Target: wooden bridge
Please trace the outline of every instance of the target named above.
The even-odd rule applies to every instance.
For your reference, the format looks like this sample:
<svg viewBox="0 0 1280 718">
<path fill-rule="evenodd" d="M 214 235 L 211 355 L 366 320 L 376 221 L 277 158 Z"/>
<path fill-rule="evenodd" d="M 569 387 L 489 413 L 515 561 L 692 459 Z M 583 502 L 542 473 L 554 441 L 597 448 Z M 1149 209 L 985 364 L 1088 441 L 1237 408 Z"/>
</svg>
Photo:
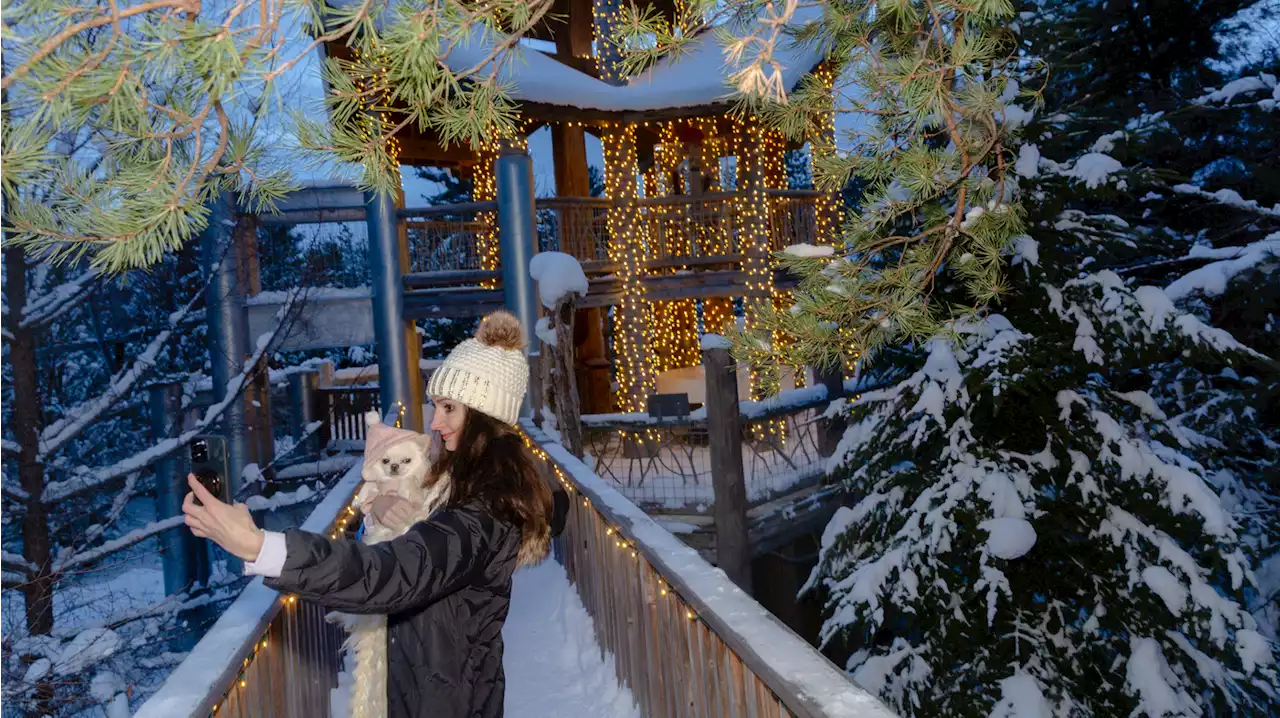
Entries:
<svg viewBox="0 0 1280 718">
<path fill-rule="evenodd" d="M 891 718 L 893 714 L 787 627 L 619 492 L 528 422 L 522 428 L 549 481 L 559 481 L 570 494 L 572 506 L 566 533 L 555 542 L 554 556 L 568 574 L 592 620 L 600 654 L 612 659 L 619 683 L 630 689 L 641 715 L 670 717 Z M 324 619 L 325 610 L 271 590 L 256 578 L 136 715 L 140 718 L 228 717 L 317 718 L 330 715 L 330 692 L 339 684 L 341 630 Z M 337 537 L 350 532 L 356 514 L 350 503 L 359 481 L 359 467 L 351 469 L 301 527 Z M 522 697 L 508 695 L 509 706 Z"/>
</svg>

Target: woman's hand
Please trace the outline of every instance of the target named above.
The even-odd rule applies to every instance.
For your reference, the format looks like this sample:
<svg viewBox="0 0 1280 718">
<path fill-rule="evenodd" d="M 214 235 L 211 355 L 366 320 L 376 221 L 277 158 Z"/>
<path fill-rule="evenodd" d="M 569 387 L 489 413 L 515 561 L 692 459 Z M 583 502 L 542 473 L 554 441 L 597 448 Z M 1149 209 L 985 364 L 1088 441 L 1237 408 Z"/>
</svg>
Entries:
<svg viewBox="0 0 1280 718">
<path fill-rule="evenodd" d="M 411 524 L 414 516 L 413 508 L 410 502 L 393 494 L 384 494 L 376 497 L 370 507 L 370 513 L 379 524 L 395 531 L 403 530 Z"/>
<path fill-rule="evenodd" d="M 233 555 L 245 561 L 254 562 L 260 555 L 264 540 L 264 532 L 256 526 L 245 504 L 228 505 L 211 494 L 192 474 L 188 474 L 188 483 L 193 492 L 186 495 L 183 505 L 186 524 L 196 536 L 212 540 Z M 202 505 L 194 503 L 197 498 Z"/>
</svg>

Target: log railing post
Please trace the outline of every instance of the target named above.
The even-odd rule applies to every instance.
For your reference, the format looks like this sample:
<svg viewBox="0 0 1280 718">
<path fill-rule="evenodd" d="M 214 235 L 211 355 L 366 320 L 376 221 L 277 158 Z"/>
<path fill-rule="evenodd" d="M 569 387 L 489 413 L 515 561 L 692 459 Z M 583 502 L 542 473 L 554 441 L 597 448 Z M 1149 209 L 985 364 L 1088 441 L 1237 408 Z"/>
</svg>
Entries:
<svg viewBox="0 0 1280 718">
<path fill-rule="evenodd" d="M 717 564 L 733 582 L 747 592 L 752 592 L 751 555 L 747 526 L 747 502 L 742 455 L 742 434 L 738 400 L 736 364 L 726 347 L 707 347 L 701 352 L 705 369 L 707 424 L 714 492 L 714 516 L 717 545 Z"/>
<path fill-rule="evenodd" d="M 314 434 L 306 437 L 306 427 L 317 420 L 324 421 L 325 417 L 318 411 L 319 407 L 318 402 L 319 372 L 313 369 L 288 375 L 288 391 L 290 411 L 290 433 L 300 444 L 296 450 L 299 461 L 314 461 L 318 459 L 323 445 L 320 440 L 320 433 L 328 430 L 323 426 Z"/>
<path fill-rule="evenodd" d="M 584 445 L 574 361 L 574 324 L 577 295 L 571 292 L 562 297 L 557 303 L 552 316 L 556 342 L 551 348 L 553 359 L 552 385 L 556 401 L 557 427 L 561 435 L 563 445 L 576 457 L 582 458 L 584 454 Z"/>
<path fill-rule="evenodd" d="M 844 431 L 844 422 L 838 417 L 824 417 L 821 421 L 818 442 L 819 455 L 823 457 L 830 457 L 835 453 Z M 817 382 L 827 388 L 827 401 L 834 401 L 844 396 L 844 377 L 841 364 L 837 363 L 828 367 L 815 368 Z"/>
</svg>

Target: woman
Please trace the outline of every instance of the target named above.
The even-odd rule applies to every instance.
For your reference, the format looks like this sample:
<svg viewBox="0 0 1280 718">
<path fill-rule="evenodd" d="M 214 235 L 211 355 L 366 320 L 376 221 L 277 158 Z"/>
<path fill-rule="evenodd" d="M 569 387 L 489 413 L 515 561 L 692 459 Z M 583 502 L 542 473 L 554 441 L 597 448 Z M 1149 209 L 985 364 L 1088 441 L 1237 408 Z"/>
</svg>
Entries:
<svg viewBox="0 0 1280 718">
<path fill-rule="evenodd" d="M 512 430 L 527 388 L 528 370 L 522 330 L 514 315 L 500 311 L 485 318 L 473 339 L 462 342 L 432 376 L 427 389 L 436 407 L 431 429 L 440 433 L 444 449 L 427 484 L 446 473 L 451 483 L 451 496 L 443 508 L 396 539 L 371 546 L 294 530 L 281 534 L 258 529 L 244 506 L 222 504 L 192 478 L 184 506 L 186 522 L 197 536 L 210 538 L 246 562 L 246 573 L 264 575 L 268 586 L 316 604 L 351 613 L 388 614 L 388 718 L 495 718 L 503 715 L 504 688 L 502 628 L 508 613 L 513 573 L 518 566 L 538 562 L 547 554 L 552 523 L 564 525 L 548 485 L 541 479 L 519 435 Z M 378 520 L 392 520 L 410 513 L 401 506 L 383 503 L 372 510 Z"/>
</svg>

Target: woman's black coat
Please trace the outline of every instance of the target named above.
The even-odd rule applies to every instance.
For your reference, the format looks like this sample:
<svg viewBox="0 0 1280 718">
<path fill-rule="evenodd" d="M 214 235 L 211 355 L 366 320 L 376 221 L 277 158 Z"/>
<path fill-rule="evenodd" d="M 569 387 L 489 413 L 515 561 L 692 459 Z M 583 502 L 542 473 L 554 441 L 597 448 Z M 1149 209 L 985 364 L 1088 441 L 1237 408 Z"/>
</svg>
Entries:
<svg viewBox="0 0 1280 718">
<path fill-rule="evenodd" d="M 501 718 L 505 691 L 502 628 L 508 613 L 512 583 L 522 536 L 514 525 L 495 519 L 480 505 L 444 508 L 392 541 L 369 546 L 350 540 L 332 540 L 320 535 L 297 531 L 286 531 L 287 559 L 281 577 L 265 580 L 268 586 L 311 602 L 351 614 L 388 614 L 388 718 Z"/>
</svg>

